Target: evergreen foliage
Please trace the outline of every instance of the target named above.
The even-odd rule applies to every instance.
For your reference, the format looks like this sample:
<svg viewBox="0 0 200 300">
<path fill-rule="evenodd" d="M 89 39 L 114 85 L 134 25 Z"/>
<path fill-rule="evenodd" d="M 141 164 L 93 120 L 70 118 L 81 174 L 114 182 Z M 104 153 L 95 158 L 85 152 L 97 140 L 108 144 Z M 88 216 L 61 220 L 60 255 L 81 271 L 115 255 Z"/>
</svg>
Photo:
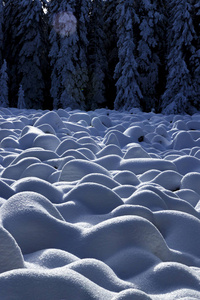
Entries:
<svg viewBox="0 0 200 300">
<path fill-rule="evenodd" d="M 117 80 L 116 86 L 117 88 L 117 93 L 114 105 L 114 109 L 129 109 L 133 107 L 140 107 L 140 101 L 142 98 L 142 94 L 139 87 L 138 83 L 139 79 L 138 69 L 138 65 L 135 58 L 135 49 L 134 36 L 133 34 L 134 30 L 134 26 L 133 22 L 139 22 L 138 16 L 136 14 L 133 4 L 133 0 L 128 0 L 124 1 L 119 1 L 117 8 L 117 26 L 118 44 L 117 42 L 119 62 L 116 66 L 114 75 Z"/>
<path fill-rule="evenodd" d="M 89 26 L 90 19 L 89 21 L 91 4 L 89 0 L 76 0 L 75 14 L 77 19 L 77 24 L 78 44 L 77 42 L 78 50 L 78 57 L 76 71 L 76 78 L 77 82 L 76 84 L 78 88 L 80 95 L 79 97 L 83 100 L 82 101 L 81 106 L 85 108 L 86 108 L 87 104 L 87 98 L 86 100 L 87 95 L 87 91 L 89 79 L 89 73 L 87 57 L 88 57 L 88 47 L 89 43 L 88 38 L 88 32 L 90 25 Z"/>
<path fill-rule="evenodd" d="M 4 1 L 0 0 L 0 65 L 1 67 L 3 63 L 3 59 L 4 43 L 4 34 L 3 30 L 4 20 L 4 11 L 3 2 Z"/>
<path fill-rule="evenodd" d="M 104 42 L 106 38 L 103 28 L 103 3 L 101 0 L 97 0 L 92 3 L 92 7 L 90 16 L 89 39 L 90 40 L 88 50 L 88 61 L 89 79 L 87 99 L 87 105 L 88 109 L 95 109 L 105 104 L 105 84 L 104 82 L 105 78 L 105 74 L 107 70 L 107 65 L 105 49 Z"/>
<path fill-rule="evenodd" d="M 117 40 L 118 42 L 117 33 L 117 21 L 116 6 L 116 2 L 112 0 L 107 0 L 103 2 L 103 14 L 104 26 L 103 26 L 105 37 L 104 45 L 105 49 L 106 57 L 107 68 L 105 74 L 105 81 L 104 79 L 105 87 L 105 93 L 106 103 L 108 107 L 112 109 L 113 107 L 116 95 L 116 81 L 114 77 L 114 74 L 115 68 L 118 62 L 118 57 Z"/>
<path fill-rule="evenodd" d="M 142 0 L 138 8 L 139 26 L 138 30 L 140 34 L 137 38 L 137 56 L 136 60 L 138 65 L 139 79 L 139 86 L 143 95 L 142 106 L 145 111 L 149 111 L 153 109 L 159 110 L 159 102 L 158 104 L 159 94 L 157 90 L 159 83 L 159 70 L 161 62 L 159 44 L 160 35 L 162 35 L 162 24 L 164 21 L 164 17 L 161 12 L 161 8 L 159 8 L 157 1 L 146 0 Z"/>
<path fill-rule="evenodd" d="M 26 106 L 28 108 L 42 108 L 43 106 L 45 85 L 42 67 L 44 63 L 44 54 L 46 51 L 46 44 L 44 34 L 44 28 L 45 26 L 43 16 L 43 10 L 40 0 L 24 0 L 20 2 L 20 23 L 18 27 L 18 31 L 17 35 L 19 38 L 19 49 L 20 47 L 18 62 L 18 70 L 19 78 L 21 83 L 24 88 L 24 94 Z"/>
<path fill-rule="evenodd" d="M 51 83 L 51 94 L 53 98 L 53 104 L 55 109 L 62 107 L 63 108 L 70 107 L 73 109 L 78 108 L 85 109 L 85 98 L 83 92 L 87 79 L 87 75 L 85 75 L 85 71 L 82 73 L 86 63 L 84 59 L 81 62 L 79 58 L 85 58 L 84 47 L 80 48 L 80 40 L 77 28 L 77 19 L 75 15 L 76 1 L 72 1 L 64 1 L 58 6 L 53 0 L 50 9 L 50 13 L 53 24 L 53 27 L 50 34 L 50 40 L 51 46 L 50 55 L 52 68 Z M 82 12 L 79 18 L 83 17 Z M 82 37 L 82 42 L 84 39 L 83 34 Z"/>
<path fill-rule="evenodd" d="M 53 100 L 53 106 L 55 109 L 63 106 L 59 103 L 59 92 L 61 84 L 61 82 L 59 79 L 59 74 L 56 65 L 57 58 L 58 56 L 60 46 L 60 42 L 58 34 L 55 29 L 56 17 L 59 12 L 59 5 L 58 1 L 51 0 L 49 4 L 48 9 L 49 24 L 50 30 L 49 38 L 50 48 L 49 54 L 51 71 L 51 86 L 50 90 L 51 96 Z"/>
<path fill-rule="evenodd" d="M 163 96 L 163 102 L 162 104 L 164 113 L 185 113 L 183 112 L 192 113 L 196 111 L 192 104 L 195 96 L 195 91 L 193 87 L 194 82 L 193 78 L 194 74 L 191 65 L 191 60 L 193 61 L 196 54 L 195 43 L 196 35 L 194 26 L 193 21 L 193 8 L 190 0 L 182 0 L 178 2 L 178 4 L 176 0 L 171 0 L 170 3 L 171 18 L 170 19 L 170 29 L 168 33 L 168 42 L 169 52 L 167 60 L 167 66 L 168 70 L 166 90 Z"/>
<path fill-rule="evenodd" d="M 18 99 L 17 95 L 18 89 L 20 82 L 18 76 L 18 60 L 20 48 L 19 50 L 19 43 L 18 28 L 20 21 L 19 22 L 20 16 L 20 2 L 22 1 L 16 0 L 6 0 L 4 8 L 4 57 L 7 63 L 7 71 L 9 79 L 9 105 L 14 108 L 17 104 Z"/>
<path fill-rule="evenodd" d="M 1 90 L 0 97 L 0 106 L 3 107 L 7 107 L 9 106 L 8 99 L 8 82 L 7 67 L 7 63 L 5 59 L 4 60 L 4 61 L 0 71 L 0 92 Z"/>
<path fill-rule="evenodd" d="M 145 111 L 153 110 L 157 112 L 170 113 L 193 113 L 200 109 L 200 3 L 195 0 L 143 0 L 139 1 L 125 0 L 59 0 L 10 0 L 4 1 L 0 0 L 0 31 L 1 105 L 5 106 L 50 109 L 66 108 L 79 109 L 92 109 L 103 107 L 128 110 L 136 106 Z"/>
<path fill-rule="evenodd" d="M 26 107 L 24 96 L 24 91 L 21 83 L 19 88 L 18 95 L 18 101 L 17 108 L 20 109 L 25 109 Z"/>
<path fill-rule="evenodd" d="M 197 4 L 195 0 L 194 2 L 193 11 L 193 21 L 195 34 L 193 42 L 194 47 L 194 51 L 191 56 L 190 61 L 192 72 L 193 92 L 193 99 L 191 99 L 191 102 L 194 107 L 198 110 L 200 110 L 200 2 L 198 3 Z"/>
</svg>

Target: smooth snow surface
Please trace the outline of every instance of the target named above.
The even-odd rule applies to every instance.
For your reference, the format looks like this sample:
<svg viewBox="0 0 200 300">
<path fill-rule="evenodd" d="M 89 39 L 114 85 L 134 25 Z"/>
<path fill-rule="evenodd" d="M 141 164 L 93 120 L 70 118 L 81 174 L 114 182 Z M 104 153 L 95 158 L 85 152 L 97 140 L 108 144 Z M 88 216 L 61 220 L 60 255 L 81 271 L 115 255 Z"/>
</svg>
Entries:
<svg viewBox="0 0 200 300">
<path fill-rule="evenodd" d="M 86 112 L 72 110 L 44 111 L 10 109 L 0 108 L 0 115 L 0 245 L 0 300 L 93 300 L 147 300 L 200 299 L 200 113 L 192 116 L 158 115 L 151 113 L 143 113 L 137 110 L 125 113 L 103 109 Z"/>
</svg>

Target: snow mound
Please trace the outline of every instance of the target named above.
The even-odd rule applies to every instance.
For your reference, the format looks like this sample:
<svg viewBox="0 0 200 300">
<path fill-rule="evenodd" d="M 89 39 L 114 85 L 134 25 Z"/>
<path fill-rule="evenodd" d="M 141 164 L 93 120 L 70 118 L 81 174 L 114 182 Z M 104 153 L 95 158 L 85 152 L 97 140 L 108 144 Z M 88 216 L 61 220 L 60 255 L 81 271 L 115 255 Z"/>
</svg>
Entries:
<svg viewBox="0 0 200 300">
<path fill-rule="evenodd" d="M 176 171 L 176 166 L 172 162 L 154 158 L 134 158 L 130 159 L 125 159 L 120 162 L 119 170 L 127 170 L 132 172 L 136 174 L 137 175 L 141 174 L 151 169 L 160 170 L 158 171 L 172 170 Z"/>
<path fill-rule="evenodd" d="M 200 173 L 194 172 L 190 172 L 186 174 L 183 178 L 181 182 L 181 187 L 184 189 L 188 189 L 192 190 L 198 194 L 199 194 L 200 197 Z"/>
<path fill-rule="evenodd" d="M 185 175 L 190 172 L 200 171 L 200 159 L 197 158 L 192 156 L 186 155 L 184 155 L 180 157 L 173 160 L 173 162 L 176 166 L 178 171 L 181 175 Z"/>
<path fill-rule="evenodd" d="M 67 226 L 62 222 L 62 218 L 59 213 L 53 208 L 49 202 L 50 201 L 40 194 L 33 192 L 21 192 L 23 193 L 18 193 L 10 198 L 1 208 L 1 214 L 2 224 L 12 235 L 16 241 L 20 248 L 23 254 L 27 254 L 32 253 L 36 251 L 48 248 L 59 248 L 60 238 L 65 236 L 66 240 L 70 239 L 76 230 L 73 227 Z"/>
<path fill-rule="evenodd" d="M 3 173 L 2 171 L 2 176 L 3 178 L 7 178 L 15 180 L 18 180 L 21 176 L 23 172 L 28 168 L 26 167 L 32 166 L 30 165 L 42 162 L 37 158 L 33 157 L 25 157 L 27 158 L 22 158 L 22 159 L 16 162 L 16 164 L 13 164 L 4 169 Z"/>
<path fill-rule="evenodd" d="M 115 254 L 123 251 L 130 247 L 138 247 L 148 251 L 163 261 L 171 260 L 172 256 L 169 249 L 166 244 L 162 236 L 155 226 L 150 222 L 142 217 L 136 216 L 121 216 L 113 219 L 102 222 L 90 229 L 85 232 L 86 236 L 84 240 L 84 245 L 82 249 L 82 257 L 93 257 L 105 261 Z M 101 245 L 103 243 L 104 247 L 103 252 Z"/>
<path fill-rule="evenodd" d="M 199 114 L 192 116 L 184 115 L 180 116 L 145 113 L 133 108 L 130 112 L 119 112 L 102 109 L 86 112 L 78 110 L 62 109 L 51 111 L 20 110 L 12 108 L 0 108 L 0 115 L 0 287 L 0 299 L 31 300 L 39 299 L 48 300 L 80 299 L 93 300 L 108 300 L 133 299 L 150 300 L 200 299 L 200 259 L 199 255 L 200 243 L 200 129 Z"/>
<path fill-rule="evenodd" d="M 63 201 L 66 202 L 71 200 L 78 201 L 89 209 L 90 209 L 92 213 L 103 214 L 105 214 L 111 211 L 116 207 L 123 204 L 123 202 L 117 194 L 107 187 L 97 183 L 83 183 L 81 184 L 80 184 L 65 195 Z"/>
<path fill-rule="evenodd" d="M 47 133 L 43 135 L 42 134 L 36 137 L 33 142 L 33 147 L 40 147 L 44 149 L 49 150 L 55 151 L 55 150 L 58 146 L 60 142 L 60 141 L 56 136 L 52 134 L 47 134 Z"/>
<path fill-rule="evenodd" d="M 37 127 L 44 124 L 49 124 L 56 132 L 65 127 L 64 123 L 63 122 L 57 113 L 53 111 L 50 111 L 46 113 L 45 114 L 38 118 L 34 124 L 35 127 Z"/>
<path fill-rule="evenodd" d="M 1 274 L 8 271 L 15 269 L 20 269 L 25 267 L 24 262 L 24 260 L 20 249 L 18 245 L 13 237 L 6 229 L 1 226 L 0 227 L 0 238 L 1 242 L 0 249 L 0 272 Z"/>
<path fill-rule="evenodd" d="M 63 193 L 58 189 L 52 185 L 48 182 L 42 179 L 35 177 L 27 177 L 16 181 L 16 182 L 12 184 L 11 188 L 17 193 L 24 191 L 30 191 L 39 193 L 44 196 L 48 198 L 52 203 L 58 203 L 62 202 Z"/>
<path fill-rule="evenodd" d="M 94 162 L 82 160 L 80 159 L 75 159 L 77 160 L 72 160 L 66 163 L 63 168 L 59 179 L 61 181 L 74 181 L 79 180 L 84 176 L 93 173 L 98 173 L 110 176 L 109 172 L 104 168 L 98 164 Z"/>
<path fill-rule="evenodd" d="M 115 178 L 110 178 L 110 177 L 103 174 L 97 173 L 92 173 L 94 174 L 89 174 L 85 176 L 80 180 L 79 184 L 88 182 L 92 183 L 96 183 L 107 187 L 110 189 L 114 189 L 115 187 L 119 186 L 119 184 L 116 180 L 115 182 Z"/>
</svg>

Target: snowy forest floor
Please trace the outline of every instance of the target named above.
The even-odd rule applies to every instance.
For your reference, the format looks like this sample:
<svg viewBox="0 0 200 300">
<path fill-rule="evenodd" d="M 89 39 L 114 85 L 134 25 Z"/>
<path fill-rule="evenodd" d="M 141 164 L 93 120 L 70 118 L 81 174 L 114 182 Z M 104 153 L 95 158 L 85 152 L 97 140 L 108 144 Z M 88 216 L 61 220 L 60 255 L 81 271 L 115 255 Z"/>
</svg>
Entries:
<svg viewBox="0 0 200 300">
<path fill-rule="evenodd" d="M 129 112 L 120 112 L 103 109 L 86 112 L 78 110 L 62 109 L 55 111 L 20 110 L 12 108 L 0 108 L 0 222 L 0 300 L 51 300 L 134 299 L 147 300 L 200 299 L 200 126 L 200 114 L 190 115 L 166 115 L 142 112 L 136 109 Z"/>
</svg>

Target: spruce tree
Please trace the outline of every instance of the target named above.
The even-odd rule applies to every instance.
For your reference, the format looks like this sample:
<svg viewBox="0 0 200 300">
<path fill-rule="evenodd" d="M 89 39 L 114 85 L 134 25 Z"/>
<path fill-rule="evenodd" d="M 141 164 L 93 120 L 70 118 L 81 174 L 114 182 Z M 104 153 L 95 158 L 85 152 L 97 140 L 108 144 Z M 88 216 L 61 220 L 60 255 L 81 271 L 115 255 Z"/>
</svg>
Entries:
<svg viewBox="0 0 200 300">
<path fill-rule="evenodd" d="M 65 13 L 63 18 L 67 20 L 63 22 L 65 22 L 66 34 L 63 36 L 59 36 L 61 37 L 60 44 L 60 48 L 56 65 L 59 73 L 62 86 L 60 98 L 60 102 L 63 108 L 70 107 L 73 109 L 79 108 L 83 108 L 82 104 L 84 101 L 84 97 L 82 93 L 80 95 L 80 91 L 76 84 L 77 82 L 76 76 L 78 56 L 78 49 L 77 45 L 78 41 L 77 26 L 77 20 L 74 14 L 75 12 L 74 1 L 71 1 L 70 5 L 67 9 Z"/>
<path fill-rule="evenodd" d="M 116 97 L 116 80 L 114 77 L 115 68 L 119 60 L 118 59 L 118 54 L 117 43 L 118 39 L 117 34 L 117 20 L 116 7 L 117 5 L 115 1 L 111 0 L 105 0 L 107 1 L 103 1 L 104 23 L 104 27 L 103 25 L 104 30 L 105 38 L 104 44 L 106 56 L 106 60 L 107 68 L 105 74 L 105 92 L 106 104 L 108 108 L 113 109 L 114 102 Z"/>
<path fill-rule="evenodd" d="M 9 106 L 8 97 L 8 82 L 7 67 L 7 63 L 5 59 L 4 60 L 4 61 L 0 71 L 0 92 L 1 90 L 0 97 L 0 106 L 3 107 L 7 107 Z"/>
<path fill-rule="evenodd" d="M 18 99 L 17 94 L 20 81 L 18 74 L 18 59 L 20 50 L 19 43 L 20 38 L 18 34 L 18 27 L 20 23 L 20 7 L 19 3 L 22 1 L 16 0 L 6 0 L 4 8 L 4 57 L 7 63 L 7 72 L 9 80 L 8 87 L 9 85 L 9 102 L 10 106 L 15 107 L 17 104 Z"/>
<path fill-rule="evenodd" d="M 159 70 L 162 60 L 162 49 L 163 31 L 164 17 L 162 13 L 162 6 L 160 7 L 162 4 L 157 1 L 146 0 L 142 0 L 136 9 L 138 9 L 139 25 L 139 29 L 140 35 L 136 37 L 137 41 L 137 51 L 136 60 L 138 65 L 139 79 L 139 84 L 141 91 L 143 95 L 142 106 L 145 111 L 149 111 L 152 109 L 158 109 L 160 96 L 158 90 L 158 86 L 160 85 L 159 76 Z"/>
<path fill-rule="evenodd" d="M 196 37 L 193 21 L 193 7 L 190 0 L 180 0 L 177 4 L 177 0 L 171 0 L 169 4 L 169 8 L 171 13 L 170 24 L 171 25 L 168 29 L 168 43 L 169 53 L 167 59 L 167 68 L 168 72 L 167 79 L 166 90 L 162 98 L 163 101 L 162 106 L 164 113 L 193 113 L 195 110 L 193 104 L 194 93 L 193 82 L 193 72 L 191 66 L 191 59 L 196 50 L 195 49 L 194 44 Z"/>
<path fill-rule="evenodd" d="M 200 108 L 200 3 L 196 3 L 196 1 L 192 1 L 193 5 L 193 21 L 195 33 L 193 41 L 193 50 L 192 54 L 190 58 L 190 63 L 192 74 L 193 97 L 191 100 L 191 103 L 199 112 Z"/>
<path fill-rule="evenodd" d="M 56 110 L 57 109 L 63 106 L 60 104 L 61 82 L 59 75 L 60 75 L 57 68 L 56 64 L 60 47 L 60 36 L 59 36 L 57 20 L 59 15 L 59 5 L 58 1 L 54 0 L 53 0 L 49 2 L 48 10 L 48 14 L 49 26 L 51 28 L 49 36 L 50 50 L 49 55 L 51 71 L 51 84 L 50 93 L 53 100 L 53 106 Z"/>
<path fill-rule="evenodd" d="M 106 38 L 103 28 L 103 0 L 97 0 L 92 3 L 92 7 L 90 17 L 89 35 L 88 60 L 89 76 L 89 80 L 87 100 L 87 109 L 95 109 L 104 105 L 105 103 L 105 74 L 107 70 L 107 63 L 106 58 L 105 47 L 104 43 Z"/>
<path fill-rule="evenodd" d="M 90 25 L 89 22 L 91 15 L 90 16 L 91 6 L 91 2 L 87 0 L 77 0 L 76 2 L 75 11 L 75 15 L 77 19 L 77 21 L 78 47 L 79 51 L 78 52 L 78 58 L 76 70 L 76 76 L 77 82 L 76 84 L 79 90 L 80 96 L 80 97 L 84 103 L 83 107 L 86 107 L 85 103 L 86 101 L 88 84 L 89 80 L 88 67 L 88 59 L 87 61 L 89 44 L 88 37 L 88 29 Z"/>
<path fill-rule="evenodd" d="M 25 109 L 26 107 L 24 96 L 24 91 L 22 86 L 21 83 L 19 88 L 18 95 L 18 101 L 17 108 L 20 109 Z"/>
<path fill-rule="evenodd" d="M 4 47 L 4 32 L 3 28 L 4 22 L 4 9 L 3 2 L 4 1 L 0 0 L 0 65 L 1 67 L 3 63 Z"/>
<path fill-rule="evenodd" d="M 53 20 L 53 27 L 50 34 L 50 41 L 51 45 L 50 56 L 52 68 L 51 85 L 51 94 L 54 100 L 54 108 L 56 109 L 60 107 L 65 108 L 69 106 L 73 109 L 78 108 L 84 108 L 84 95 L 82 89 L 82 82 L 80 78 L 81 74 L 80 75 L 79 44 L 79 37 L 77 27 L 77 19 L 75 15 L 76 1 L 72 0 L 67 2 L 63 0 L 59 6 L 53 1 L 50 7 L 50 15 L 54 14 L 49 18 Z"/>
<path fill-rule="evenodd" d="M 114 108 L 117 110 L 122 108 L 126 110 L 135 107 L 140 107 L 141 103 L 142 95 L 138 84 L 139 78 L 138 69 L 138 65 L 135 58 L 135 47 L 133 31 L 134 33 L 134 22 L 139 22 L 138 16 L 136 14 L 132 0 L 126 0 L 124 1 L 119 1 L 117 8 L 117 17 L 118 53 L 119 61 L 115 69 L 115 77 L 117 80 L 116 86 L 117 88 L 117 95 L 114 104 Z"/>
<path fill-rule="evenodd" d="M 18 31 L 17 35 L 19 38 L 19 45 L 20 49 L 18 61 L 18 72 L 20 80 L 24 90 L 24 96 L 27 109 L 28 108 L 43 108 L 44 95 L 45 85 L 45 80 L 43 75 L 43 71 L 46 66 L 45 63 L 46 42 L 44 34 L 45 30 L 44 16 L 43 8 L 40 0 L 24 0 L 19 3 L 20 9 L 20 23 L 18 27 Z"/>
</svg>

